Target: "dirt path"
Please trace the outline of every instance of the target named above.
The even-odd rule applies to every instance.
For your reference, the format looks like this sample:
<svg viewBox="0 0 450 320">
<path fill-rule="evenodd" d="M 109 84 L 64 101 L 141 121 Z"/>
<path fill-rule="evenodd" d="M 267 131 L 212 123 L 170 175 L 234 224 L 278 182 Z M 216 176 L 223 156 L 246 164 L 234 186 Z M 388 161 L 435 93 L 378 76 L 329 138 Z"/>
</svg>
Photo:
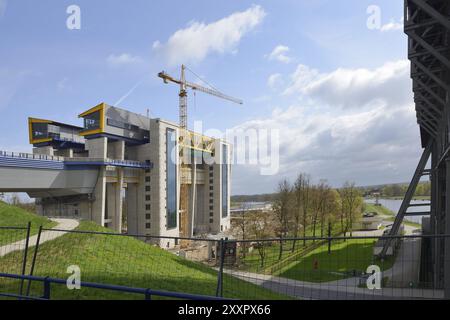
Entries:
<svg viewBox="0 0 450 320">
<path fill-rule="evenodd" d="M 72 230 L 79 226 L 79 221 L 74 219 L 55 218 L 50 220 L 59 223 L 52 229 L 63 230 Z M 22 250 L 25 248 L 26 243 L 26 239 L 24 239 L 16 242 L 1 246 L 0 249 L 0 258 L 12 252 Z M 67 233 L 63 231 L 44 231 L 41 235 L 40 244 L 53 240 Z M 37 235 L 35 235 L 30 237 L 29 242 L 29 247 L 35 246 L 37 241 Z"/>
</svg>

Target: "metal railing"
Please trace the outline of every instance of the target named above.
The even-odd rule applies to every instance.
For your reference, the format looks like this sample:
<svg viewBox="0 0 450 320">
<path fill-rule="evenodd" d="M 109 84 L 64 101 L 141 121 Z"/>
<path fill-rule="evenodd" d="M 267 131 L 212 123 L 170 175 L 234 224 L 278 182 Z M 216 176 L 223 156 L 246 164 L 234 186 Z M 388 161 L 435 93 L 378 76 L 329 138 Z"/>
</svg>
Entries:
<svg viewBox="0 0 450 320">
<path fill-rule="evenodd" d="M 61 162 L 65 160 L 65 158 L 60 156 L 43 155 L 39 154 L 32 154 L 30 153 L 16 152 L 0 151 L 0 156 L 5 157 L 15 158 L 26 159 L 41 160 L 56 161 Z"/>
<path fill-rule="evenodd" d="M 28 228 L 0 227 L 0 273 L 59 279 L 67 278 L 67 266 L 79 265 L 83 281 L 106 286 L 124 286 L 130 288 L 150 288 L 157 292 L 167 292 L 210 297 L 242 299 L 446 299 L 444 284 L 434 282 L 432 262 L 427 256 L 431 245 L 450 239 L 450 235 L 422 235 L 418 234 L 391 236 L 366 235 L 284 238 L 238 240 L 228 239 L 193 238 L 124 234 L 109 232 L 99 232 L 93 223 L 82 221 L 79 229 L 71 231 L 41 228 L 28 233 Z M 20 296 L 39 296 L 43 289 L 36 281 L 30 281 L 26 285 L 17 281 L 25 277 L 0 281 L 0 292 Z M 378 242 L 382 242 L 393 238 L 399 247 L 391 255 L 382 259 L 374 254 Z M 82 298 L 89 299 L 123 298 L 123 296 L 110 296 L 96 290 L 83 292 Z M 51 296 L 58 299 L 81 298 L 75 293 L 59 289 Z M 16 243 L 16 247 L 11 249 L 11 243 Z"/>
<path fill-rule="evenodd" d="M 129 293 L 143 295 L 146 300 L 152 300 L 152 297 L 155 296 L 178 299 L 197 300 L 230 300 L 219 297 L 201 295 L 155 290 L 148 288 L 143 288 L 123 286 L 79 281 L 79 286 L 82 288 L 88 288 L 105 290 L 125 293 Z M 32 296 L 20 294 L 6 293 L 0 293 L 0 296 L 22 299 L 29 300 L 51 300 L 51 284 L 67 285 L 67 280 L 57 278 L 22 275 L 4 273 L 0 273 L 0 278 L 16 279 L 22 281 L 26 280 L 30 281 L 43 282 L 43 292 L 41 296 Z"/>
<path fill-rule="evenodd" d="M 151 163 L 147 163 L 133 160 L 121 160 L 106 158 L 105 159 L 101 158 L 77 157 L 72 157 L 72 158 L 60 156 L 56 156 L 16 152 L 0 151 L 0 157 L 13 158 L 23 159 L 38 160 L 52 161 L 63 162 L 68 165 L 85 164 L 96 164 L 116 166 L 121 166 L 135 168 L 150 168 L 152 167 Z"/>
</svg>

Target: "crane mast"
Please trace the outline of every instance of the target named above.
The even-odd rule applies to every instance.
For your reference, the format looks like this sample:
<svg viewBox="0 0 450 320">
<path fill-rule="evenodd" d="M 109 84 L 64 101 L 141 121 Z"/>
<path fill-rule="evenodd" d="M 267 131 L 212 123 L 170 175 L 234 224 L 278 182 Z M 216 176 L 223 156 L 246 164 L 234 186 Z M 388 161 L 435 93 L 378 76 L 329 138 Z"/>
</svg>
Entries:
<svg viewBox="0 0 450 320">
<path fill-rule="evenodd" d="M 158 77 L 162 78 L 165 84 L 170 82 L 179 85 L 180 89 L 179 94 L 179 125 L 181 129 L 179 140 L 181 144 L 180 153 L 181 160 L 179 173 L 180 179 L 180 199 L 179 203 L 180 215 L 180 235 L 187 237 L 193 236 L 193 230 L 195 215 L 196 181 L 196 166 L 194 152 L 188 130 L 187 105 L 187 90 L 188 88 L 221 98 L 239 104 L 243 104 L 242 100 L 224 94 L 217 90 L 209 88 L 193 83 L 186 81 L 186 76 L 185 74 L 186 66 L 182 64 L 180 79 L 174 78 L 163 71 L 158 73 Z M 188 214 L 189 195 L 187 183 L 185 182 L 189 180 L 189 175 L 191 180 L 191 220 L 189 223 Z M 186 174 L 191 167 L 191 174 Z M 191 149 L 188 154 L 187 149 Z M 190 223 L 191 228 L 187 228 Z"/>
</svg>

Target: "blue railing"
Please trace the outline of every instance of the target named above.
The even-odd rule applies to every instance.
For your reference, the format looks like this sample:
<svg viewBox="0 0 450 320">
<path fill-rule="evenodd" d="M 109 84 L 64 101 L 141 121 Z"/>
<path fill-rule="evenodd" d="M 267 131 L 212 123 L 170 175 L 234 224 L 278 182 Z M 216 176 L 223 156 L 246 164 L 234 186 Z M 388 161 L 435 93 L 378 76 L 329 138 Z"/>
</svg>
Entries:
<svg viewBox="0 0 450 320">
<path fill-rule="evenodd" d="M 56 156 L 15 152 L 0 151 L 0 158 L 5 159 L 0 163 L 6 166 L 27 167 L 45 168 L 56 169 L 64 169 L 64 166 L 69 166 L 92 165 L 96 166 L 107 165 L 123 167 L 147 169 L 151 169 L 153 164 L 131 160 L 101 159 L 95 159 L 86 157 L 84 158 L 67 158 L 60 156 Z M 36 162 L 31 162 L 27 160 L 32 160 L 47 161 L 40 166 Z M 49 162 L 58 163 L 56 166 Z"/>
<path fill-rule="evenodd" d="M 199 300 L 230 300 L 219 297 L 200 295 L 165 291 L 149 289 L 150 288 L 139 288 L 108 284 L 104 284 L 89 282 L 80 282 L 80 287 L 98 289 L 118 292 L 131 293 L 143 295 L 145 300 L 151 300 L 153 296 L 163 297 L 176 299 Z M 67 280 L 57 278 L 22 275 L 4 273 L 0 273 L 0 278 L 4 278 L 42 282 L 43 284 L 43 292 L 42 296 L 29 296 L 20 294 L 4 293 L 0 292 L 0 296 L 28 300 L 51 300 L 51 284 L 67 285 Z"/>
</svg>

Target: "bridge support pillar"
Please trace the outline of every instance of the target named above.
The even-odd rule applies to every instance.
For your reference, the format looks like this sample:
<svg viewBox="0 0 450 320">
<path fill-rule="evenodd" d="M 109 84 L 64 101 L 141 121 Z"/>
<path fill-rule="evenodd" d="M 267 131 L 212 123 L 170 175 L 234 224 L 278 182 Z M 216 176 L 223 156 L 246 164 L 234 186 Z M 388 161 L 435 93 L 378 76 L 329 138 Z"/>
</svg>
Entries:
<svg viewBox="0 0 450 320">
<path fill-rule="evenodd" d="M 99 170 L 99 174 L 98 178 L 94 192 L 95 199 L 92 205 L 92 220 L 103 227 L 105 224 L 106 199 L 106 180 L 105 167 L 101 167 Z"/>
<path fill-rule="evenodd" d="M 444 255 L 443 260 L 444 258 L 444 295 L 446 299 L 450 299 L 450 237 L 445 237 L 444 241 Z M 450 234 L 450 159 L 446 159 L 446 179 L 445 202 L 446 208 L 445 213 L 445 234 L 448 235 Z"/>
</svg>

